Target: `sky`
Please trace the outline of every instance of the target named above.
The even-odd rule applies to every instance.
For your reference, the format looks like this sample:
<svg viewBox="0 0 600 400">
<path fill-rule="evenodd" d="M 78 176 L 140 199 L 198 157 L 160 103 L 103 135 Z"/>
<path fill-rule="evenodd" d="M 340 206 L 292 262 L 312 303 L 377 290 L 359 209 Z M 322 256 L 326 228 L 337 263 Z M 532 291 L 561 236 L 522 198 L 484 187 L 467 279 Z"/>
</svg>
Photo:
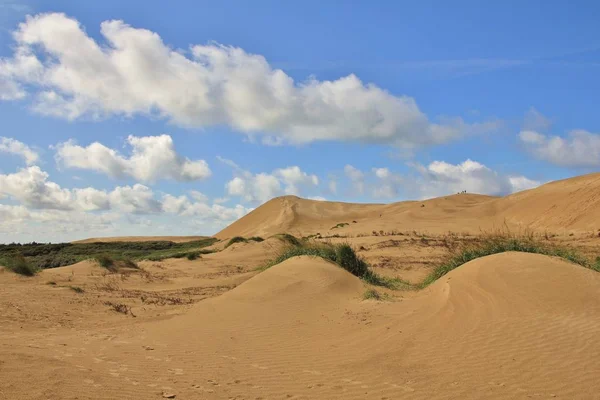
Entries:
<svg viewBox="0 0 600 400">
<path fill-rule="evenodd" d="M 600 170 L 600 3 L 592 1 L 351 1 L 125 1 L 107 0 L 99 2 L 0 0 L 0 242 L 57 242 L 97 236 L 136 235 L 211 235 L 275 196 L 292 195 L 319 200 L 380 203 L 431 198 L 461 192 L 503 196 L 553 181 Z"/>
</svg>

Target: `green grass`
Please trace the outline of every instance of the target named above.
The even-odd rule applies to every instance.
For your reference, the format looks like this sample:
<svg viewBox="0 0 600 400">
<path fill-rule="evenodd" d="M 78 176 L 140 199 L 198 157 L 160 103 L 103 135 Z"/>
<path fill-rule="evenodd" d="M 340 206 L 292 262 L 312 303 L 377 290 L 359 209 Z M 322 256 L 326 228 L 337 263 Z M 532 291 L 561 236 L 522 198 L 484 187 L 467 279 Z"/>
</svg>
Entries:
<svg viewBox="0 0 600 400">
<path fill-rule="evenodd" d="M 447 260 L 433 270 L 421 283 L 414 285 L 417 289 L 426 287 L 451 271 L 472 260 L 494 254 L 513 251 L 546 255 L 561 258 L 565 260 L 599 272 L 600 272 L 600 257 L 597 258 L 595 263 L 591 263 L 588 259 L 575 250 L 545 243 L 535 238 L 533 234 L 515 235 L 507 233 L 485 235 L 480 240 L 458 248 L 450 254 Z"/>
<path fill-rule="evenodd" d="M 348 244 L 341 244 L 319 243 L 310 242 L 302 244 L 298 246 L 289 246 L 283 249 L 277 256 L 277 257 L 260 269 L 264 270 L 272 266 L 280 263 L 290 258 L 298 256 L 306 256 L 319 257 L 333 262 L 357 277 L 372 285 L 381 286 L 393 289 L 397 289 L 406 285 L 406 282 L 396 278 L 389 278 L 381 276 L 372 271 L 367 263 L 360 257 L 356 253 L 352 247 Z"/>
<path fill-rule="evenodd" d="M 280 233 L 282 234 L 277 234 L 273 236 L 292 246 L 301 246 L 302 244 L 301 240 L 292 235 L 288 233 Z"/>
<path fill-rule="evenodd" d="M 349 225 L 349 223 L 339 223 L 336 225 L 329 229 L 332 229 L 330 230 L 341 228 L 345 226 Z"/>
<path fill-rule="evenodd" d="M 77 286 L 68 286 L 71 290 L 79 294 L 82 294 L 86 291 L 82 288 Z"/>
<path fill-rule="evenodd" d="M 185 257 L 192 252 L 204 253 L 211 252 L 203 248 L 211 245 L 217 241 L 214 237 L 190 242 L 177 243 L 169 241 L 130 242 L 65 243 L 50 244 L 38 243 L 18 244 L 14 243 L 4 245 L 0 244 L 0 260 L 9 260 L 21 255 L 25 258 L 26 262 L 37 269 L 46 269 L 69 265 L 88 259 L 96 259 L 105 256 L 113 260 L 127 260 L 136 261 L 145 260 L 158 261 L 176 256 Z"/>
<path fill-rule="evenodd" d="M 12 257 L 3 257 L 0 261 L 0 265 L 4 266 L 9 270 L 17 274 L 30 277 L 34 276 L 38 273 L 40 269 L 26 260 L 24 256 L 20 254 L 17 254 Z"/>
<path fill-rule="evenodd" d="M 375 289 L 374 288 L 370 288 L 365 291 L 363 295 L 363 299 L 365 300 L 374 299 L 372 300 L 382 301 L 387 300 L 391 297 L 386 293 L 381 293 Z"/>
<path fill-rule="evenodd" d="M 231 238 L 224 248 L 227 248 L 236 243 L 246 243 L 250 241 L 261 242 L 265 240 L 261 237 L 255 236 L 254 237 L 246 238 L 240 236 L 236 236 L 236 237 Z"/>
<path fill-rule="evenodd" d="M 573 249 L 543 242 L 537 239 L 533 234 L 515 235 L 508 233 L 484 235 L 474 242 L 459 247 L 452 251 L 444 262 L 437 267 L 421 282 L 414 284 L 399 278 L 386 277 L 373 272 L 369 265 L 359 256 L 349 244 L 338 244 L 311 242 L 302 242 L 298 245 L 291 245 L 283 249 L 276 258 L 260 269 L 263 270 L 296 256 L 308 256 L 319 257 L 333 262 L 369 284 L 396 290 L 416 290 L 425 288 L 449 272 L 472 260 L 494 254 L 511 251 L 541 254 L 560 258 L 593 270 L 600 272 L 600 256 L 593 262 Z"/>
</svg>

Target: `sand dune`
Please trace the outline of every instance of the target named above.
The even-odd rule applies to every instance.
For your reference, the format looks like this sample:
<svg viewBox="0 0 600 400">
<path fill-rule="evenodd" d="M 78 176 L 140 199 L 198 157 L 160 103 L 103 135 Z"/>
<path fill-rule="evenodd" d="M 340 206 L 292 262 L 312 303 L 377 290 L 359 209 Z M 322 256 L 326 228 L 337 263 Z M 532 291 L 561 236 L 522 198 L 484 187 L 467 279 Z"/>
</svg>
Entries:
<svg viewBox="0 0 600 400">
<path fill-rule="evenodd" d="M 489 230 L 507 225 L 513 229 L 526 228 L 565 232 L 582 232 L 597 231 L 600 227 L 600 174 L 592 174 L 550 183 L 537 188 L 501 198 L 471 194 L 452 195 L 423 201 L 409 201 L 390 204 L 358 204 L 314 201 L 291 196 L 285 196 L 271 200 L 217 234 L 218 239 L 236 236 L 266 236 L 283 232 L 304 236 L 317 233 L 324 235 L 341 234 L 361 234 L 373 231 L 416 230 L 440 233 L 451 231 L 477 233 L 481 230 Z M 349 223 L 346 227 L 331 229 L 339 223 Z"/>
<path fill-rule="evenodd" d="M 600 239 L 595 235 L 600 215 L 600 173 L 554 183 L 503 198 L 466 194 L 389 205 L 316 202 L 289 196 L 272 200 L 218 234 L 221 239 L 237 235 L 266 237 L 263 242 L 236 243 L 223 250 L 225 239 L 211 246 L 219 251 L 191 261 L 185 258 L 140 263 L 142 269 L 112 274 L 90 261 L 45 271 L 32 278 L 20 277 L 0 267 L 0 398 L 31 399 L 249 399 L 519 399 L 537 398 L 596 399 L 600 390 L 600 273 L 552 257 L 521 253 L 503 253 L 477 259 L 455 269 L 422 291 L 380 291 L 389 295 L 384 301 L 364 300 L 365 283 L 336 265 L 319 258 L 295 257 L 263 271 L 258 271 L 285 246 L 285 242 L 269 235 L 286 231 L 300 236 L 317 233 L 348 236 L 329 240 L 350 242 L 378 273 L 409 279 L 421 279 L 446 252 L 447 236 L 412 234 L 412 230 L 444 233 L 450 231 L 467 241 L 470 237 L 459 234 L 501 224 L 586 233 L 586 238 L 568 235 L 555 239 L 588 250 L 591 257 L 599 254 Z M 372 230 L 408 232 L 401 235 L 373 235 Z M 115 312 L 115 304 L 122 304 L 127 312 Z"/>
<path fill-rule="evenodd" d="M 177 243 L 193 241 L 205 239 L 208 237 L 206 236 L 121 236 L 119 237 L 104 237 L 90 238 L 74 241 L 71 243 L 84 243 L 107 242 L 135 242 L 158 241 L 169 241 Z"/>
<path fill-rule="evenodd" d="M 340 398 L 473 399 L 544 398 L 593 399 L 599 391 L 600 323 L 600 274 L 547 256 L 513 253 L 505 253 L 476 260 L 450 273 L 427 290 L 390 302 L 362 301 L 363 283 L 347 272 L 323 260 L 305 257 L 290 259 L 253 278 L 221 296 L 198 303 L 182 315 L 168 320 L 144 323 L 101 333 L 90 331 L 57 334 L 50 332 L 43 338 L 25 335 L 2 350 L 2 359 L 31 368 L 30 372 L 4 368 L 1 389 L 19 398 L 156 398 L 174 393 L 178 398 Z M 34 375 L 47 386 L 39 392 L 18 385 Z"/>
</svg>

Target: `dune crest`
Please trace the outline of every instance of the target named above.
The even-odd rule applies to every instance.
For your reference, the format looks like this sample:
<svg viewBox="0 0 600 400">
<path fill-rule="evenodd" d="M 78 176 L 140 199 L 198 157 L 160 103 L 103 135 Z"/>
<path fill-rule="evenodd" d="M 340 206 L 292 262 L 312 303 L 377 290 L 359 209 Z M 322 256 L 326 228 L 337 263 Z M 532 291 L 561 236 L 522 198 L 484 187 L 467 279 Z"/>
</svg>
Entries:
<svg viewBox="0 0 600 400">
<path fill-rule="evenodd" d="M 426 230 L 433 233 L 442 233 L 447 231 L 476 233 L 482 229 L 486 230 L 506 226 L 512 229 L 527 228 L 541 230 L 582 232 L 600 230 L 600 173 L 596 173 L 549 183 L 536 188 L 501 198 L 474 194 L 460 194 L 420 201 L 406 201 L 389 204 L 359 204 L 310 200 L 292 196 L 285 196 L 272 199 L 215 235 L 221 239 L 237 236 L 266 236 L 285 232 L 303 236 L 319 233 L 323 235 L 368 233 L 372 231 L 411 230 Z"/>
</svg>

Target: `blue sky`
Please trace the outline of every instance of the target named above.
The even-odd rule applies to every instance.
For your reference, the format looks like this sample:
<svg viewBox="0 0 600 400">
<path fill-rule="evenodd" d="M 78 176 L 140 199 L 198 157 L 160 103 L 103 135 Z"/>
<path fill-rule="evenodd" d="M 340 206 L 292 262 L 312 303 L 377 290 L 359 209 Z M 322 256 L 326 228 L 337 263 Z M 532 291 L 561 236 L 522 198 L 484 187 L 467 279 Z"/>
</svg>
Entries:
<svg viewBox="0 0 600 400">
<path fill-rule="evenodd" d="M 0 242 L 69 240 L 89 236 L 144 234 L 167 235 L 212 234 L 275 195 L 293 194 L 318 199 L 360 202 L 388 202 L 432 197 L 464 191 L 501 196 L 554 180 L 597 171 L 600 166 L 600 115 L 597 110 L 600 81 L 600 5 L 587 1 L 424 2 L 255 1 L 96 2 L 0 0 L 0 220 Z"/>
</svg>

